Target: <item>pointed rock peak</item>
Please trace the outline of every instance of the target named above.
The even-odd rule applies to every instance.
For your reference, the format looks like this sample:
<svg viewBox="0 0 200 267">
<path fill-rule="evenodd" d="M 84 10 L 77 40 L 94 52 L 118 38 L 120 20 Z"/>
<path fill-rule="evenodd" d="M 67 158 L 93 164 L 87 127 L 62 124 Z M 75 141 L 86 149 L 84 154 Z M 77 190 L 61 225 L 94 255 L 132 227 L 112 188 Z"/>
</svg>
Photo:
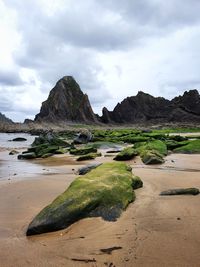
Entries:
<svg viewBox="0 0 200 267">
<path fill-rule="evenodd" d="M 60 121 L 81 122 L 96 122 L 97 118 L 93 112 L 87 95 L 82 92 L 78 84 L 72 76 L 65 76 L 57 82 L 55 86 L 50 92 L 49 96 L 46 101 L 43 102 L 41 108 L 40 113 L 36 115 L 35 120 L 41 122 L 41 121 L 48 122 L 46 121 L 56 122 Z"/>
<path fill-rule="evenodd" d="M 192 89 L 188 91 L 185 91 L 183 95 L 184 96 L 189 96 L 194 97 L 198 96 L 199 98 L 199 93 L 197 89 Z"/>
</svg>

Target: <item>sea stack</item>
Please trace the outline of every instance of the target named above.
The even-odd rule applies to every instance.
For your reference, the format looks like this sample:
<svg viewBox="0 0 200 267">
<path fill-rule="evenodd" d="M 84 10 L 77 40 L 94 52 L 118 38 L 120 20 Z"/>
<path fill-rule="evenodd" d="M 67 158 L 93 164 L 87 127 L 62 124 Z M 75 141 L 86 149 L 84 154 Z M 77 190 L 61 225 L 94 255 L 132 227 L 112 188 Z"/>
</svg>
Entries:
<svg viewBox="0 0 200 267">
<path fill-rule="evenodd" d="M 46 101 L 43 102 L 40 111 L 40 113 L 35 116 L 35 122 L 50 122 L 54 123 L 59 122 L 64 122 L 95 123 L 97 122 L 97 118 L 92 109 L 88 98 L 87 94 L 83 94 L 78 84 L 72 76 L 65 76 L 57 82 L 55 86 L 51 91 Z"/>
</svg>

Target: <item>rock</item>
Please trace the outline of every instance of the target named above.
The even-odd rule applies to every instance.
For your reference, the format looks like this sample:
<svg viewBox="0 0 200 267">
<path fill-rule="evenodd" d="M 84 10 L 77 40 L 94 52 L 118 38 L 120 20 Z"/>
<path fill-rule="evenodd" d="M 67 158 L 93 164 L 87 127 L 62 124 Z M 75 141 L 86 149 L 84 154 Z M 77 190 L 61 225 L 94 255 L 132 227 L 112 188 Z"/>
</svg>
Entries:
<svg viewBox="0 0 200 267">
<path fill-rule="evenodd" d="M 16 150 L 11 150 L 9 153 L 9 155 L 13 155 L 18 154 L 20 153 Z"/>
<path fill-rule="evenodd" d="M 96 163 L 92 164 L 89 164 L 83 167 L 78 169 L 78 174 L 80 175 L 84 175 L 89 172 L 93 169 L 94 169 L 101 165 L 103 163 Z"/>
<path fill-rule="evenodd" d="M 83 148 L 78 148 L 70 149 L 70 154 L 77 155 L 85 155 L 89 153 L 96 153 L 97 151 L 97 149 L 93 147 L 81 147 Z"/>
<path fill-rule="evenodd" d="M 123 150 L 121 149 L 116 149 L 118 148 L 106 151 L 106 153 L 110 154 L 115 153 L 119 153 Z"/>
<path fill-rule="evenodd" d="M 131 202 L 135 200 L 135 195 L 133 191 L 132 184 L 135 178 L 132 174 L 131 169 L 126 164 L 119 162 L 114 162 L 110 163 L 105 163 L 83 176 L 77 177 L 71 184 L 66 191 L 59 196 L 49 205 L 42 210 L 33 220 L 29 225 L 26 233 L 28 236 L 38 234 L 60 230 L 69 226 L 80 219 L 88 217 L 101 217 L 106 220 L 114 221 L 119 217 L 121 213 L 129 204 Z"/>
<path fill-rule="evenodd" d="M 69 122 L 94 123 L 98 122 L 97 118 L 93 112 L 87 95 L 82 92 L 79 86 L 76 82 L 72 76 L 65 76 L 57 82 L 54 88 L 50 92 L 49 96 L 46 101 L 43 102 L 40 111 L 40 113 L 36 115 L 35 120 L 37 122 L 50 122 L 54 123 L 61 122 Z"/>
<path fill-rule="evenodd" d="M 136 148 L 139 153 L 142 160 L 144 164 L 159 164 L 164 163 L 164 161 L 163 157 L 167 155 L 167 147 L 165 143 L 159 140 L 153 140 L 155 141 L 150 141 L 143 143 L 137 144 Z"/>
<path fill-rule="evenodd" d="M 27 139 L 22 137 L 18 137 L 13 139 L 10 141 L 15 141 L 20 142 L 27 141 Z"/>
<path fill-rule="evenodd" d="M 5 115 L 0 112 L 0 125 L 1 123 L 4 124 L 2 123 L 10 124 L 14 124 L 14 122 L 10 119 L 5 116 Z"/>
<path fill-rule="evenodd" d="M 164 163 L 164 161 L 163 157 L 159 152 L 152 150 L 149 150 L 142 152 L 141 155 L 140 154 L 142 160 L 144 164 L 148 165 L 149 164 L 160 164 Z"/>
<path fill-rule="evenodd" d="M 199 94 L 197 90 L 190 90 L 189 92 L 185 92 L 182 96 L 176 97 L 170 101 L 161 97 L 154 97 L 148 94 L 144 93 L 140 91 L 136 96 L 128 97 L 121 102 L 117 104 L 113 111 L 109 111 L 103 107 L 101 121 L 104 123 L 138 123 L 151 122 L 155 123 L 176 122 L 200 122 L 200 98 Z"/>
<path fill-rule="evenodd" d="M 200 193 L 199 190 L 200 189 L 194 188 L 184 188 L 180 189 L 170 189 L 166 191 L 161 192 L 160 194 L 161 196 L 176 195 L 196 195 Z"/>
<path fill-rule="evenodd" d="M 141 179 L 139 178 L 141 177 L 135 176 L 132 182 L 132 188 L 135 190 L 139 188 L 142 188 L 143 187 L 143 183 Z"/>
<path fill-rule="evenodd" d="M 134 157 L 138 155 L 138 153 L 135 149 L 131 147 L 126 147 L 128 148 L 125 148 L 114 157 L 114 160 L 118 161 L 129 160 L 133 159 Z"/>
<path fill-rule="evenodd" d="M 197 140 L 189 140 L 187 144 L 177 148 L 172 151 L 176 153 L 191 154 L 200 154 L 200 141 L 199 139 Z"/>
<path fill-rule="evenodd" d="M 92 133 L 88 131 L 83 131 L 77 135 L 74 139 L 74 141 L 73 139 L 74 144 L 85 144 L 92 141 Z"/>
<path fill-rule="evenodd" d="M 34 152 L 30 152 L 30 153 L 19 154 L 18 157 L 18 159 L 32 159 L 36 158 L 36 154 Z"/>
<path fill-rule="evenodd" d="M 96 157 L 100 157 L 101 155 L 101 153 L 90 153 L 83 155 L 77 158 L 77 161 L 82 161 L 95 159 Z"/>
</svg>

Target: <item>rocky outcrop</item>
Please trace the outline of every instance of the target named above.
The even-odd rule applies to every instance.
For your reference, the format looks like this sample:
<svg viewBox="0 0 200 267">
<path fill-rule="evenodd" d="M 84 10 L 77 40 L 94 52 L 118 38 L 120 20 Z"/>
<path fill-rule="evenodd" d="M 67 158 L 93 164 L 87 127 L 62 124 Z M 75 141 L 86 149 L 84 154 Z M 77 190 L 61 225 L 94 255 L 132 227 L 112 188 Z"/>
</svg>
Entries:
<svg viewBox="0 0 200 267">
<path fill-rule="evenodd" d="M 13 124 L 13 121 L 5 116 L 4 114 L 0 113 L 0 123 Z"/>
<path fill-rule="evenodd" d="M 170 101 L 161 97 L 154 97 L 148 94 L 142 92 L 138 92 L 137 96 L 128 97 L 121 102 L 117 104 L 113 111 L 109 111 L 104 107 L 102 111 L 102 122 L 107 123 L 130 123 L 153 122 L 163 123 L 164 122 L 200 122 L 200 96 L 197 90 L 190 90 L 189 92 L 185 92 L 182 96 L 176 97 Z"/>
<path fill-rule="evenodd" d="M 79 86 L 76 82 L 72 76 L 65 76 L 56 83 L 55 87 L 51 90 L 47 100 L 42 103 L 42 106 L 39 114 L 36 114 L 35 121 L 40 122 L 51 122 L 53 123 L 61 121 L 71 122 L 92 123 L 98 122 L 96 116 L 93 112 L 87 95 L 82 92 Z"/>
</svg>

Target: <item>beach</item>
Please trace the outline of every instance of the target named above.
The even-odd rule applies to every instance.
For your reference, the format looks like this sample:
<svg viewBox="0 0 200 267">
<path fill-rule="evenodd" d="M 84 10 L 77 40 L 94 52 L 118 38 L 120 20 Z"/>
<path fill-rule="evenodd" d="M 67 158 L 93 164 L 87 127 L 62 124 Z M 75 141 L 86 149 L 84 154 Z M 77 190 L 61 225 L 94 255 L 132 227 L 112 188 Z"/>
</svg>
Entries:
<svg viewBox="0 0 200 267">
<path fill-rule="evenodd" d="M 143 188 L 136 190 L 136 201 L 130 204 L 127 209 L 116 222 L 108 222 L 98 218 L 89 218 L 81 220 L 61 231 L 30 237 L 26 237 L 25 233 L 30 222 L 38 212 L 52 201 L 65 190 L 77 175 L 76 172 L 79 167 L 85 165 L 89 162 L 79 164 L 68 156 L 64 155 L 55 156 L 41 161 L 31 163 L 38 168 L 38 173 L 26 175 L 26 168 L 27 162 L 23 161 L 24 167 L 22 174 L 9 175 L 0 181 L 0 251 L 1 267 L 48 266 L 131 266 L 199 266 L 200 257 L 199 250 L 200 241 L 199 210 L 199 204 L 200 196 L 159 196 L 159 192 L 172 188 L 195 187 L 200 188 L 199 167 L 200 155 L 171 154 L 167 156 L 164 165 L 144 165 L 139 158 L 126 162 L 132 166 L 134 174 L 140 176 L 144 184 Z M 101 156 L 97 162 L 107 162 L 112 160 L 112 155 L 108 157 Z M 0 154 L 1 159 L 8 152 L 4 150 Z"/>
</svg>

